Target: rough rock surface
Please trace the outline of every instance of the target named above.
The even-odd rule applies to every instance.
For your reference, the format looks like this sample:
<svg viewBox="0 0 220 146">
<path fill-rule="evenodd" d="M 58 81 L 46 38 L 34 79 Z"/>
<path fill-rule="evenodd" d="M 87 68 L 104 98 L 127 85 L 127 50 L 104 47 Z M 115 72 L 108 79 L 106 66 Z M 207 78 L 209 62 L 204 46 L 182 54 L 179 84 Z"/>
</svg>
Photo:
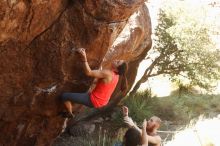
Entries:
<svg viewBox="0 0 220 146">
<path fill-rule="evenodd" d="M 44 145 L 46 146 L 51 145 L 53 139 L 59 135 L 62 130 L 64 119 L 58 116 L 61 107 L 61 103 L 58 99 L 60 93 L 65 91 L 82 92 L 86 91 L 91 84 L 92 79 L 85 76 L 82 71 L 81 63 L 78 57 L 75 53 L 71 53 L 71 48 L 84 47 L 86 50 L 89 63 L 93 69 L 109 65 L 112 59 L 123 59 L 129 61 L 129 69 L 128 73 L 129 85 L 131 86 L 135 78 L 137 69 L 139 63 L 144 57 L 151 46 L 151 26 L 149 14 L 147 8 L 144 4 L 144 0 L 66 0 L 2 0 L 0 3 L 0 101 L 0 145 L 9 146 L 13 145 L 22 146 Z"/>
</svg>

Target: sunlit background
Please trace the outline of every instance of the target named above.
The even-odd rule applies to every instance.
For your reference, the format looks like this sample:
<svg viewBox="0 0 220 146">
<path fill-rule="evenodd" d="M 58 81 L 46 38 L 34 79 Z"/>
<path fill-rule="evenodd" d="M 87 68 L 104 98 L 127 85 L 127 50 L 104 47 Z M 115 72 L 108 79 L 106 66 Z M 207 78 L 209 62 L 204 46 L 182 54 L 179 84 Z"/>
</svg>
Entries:
<svg viewBox="0 0 220 146">
<path fill-rule="evenodd" d="M 176 131 L 176 133 L 172 140 L 164 143 L 165 146 L 220 146 L 220 114 L 216 117 L 212 119 L 206 119 L 202 117 L 197 121 L 193 121 L 194 124 L 192 124 L 188 125 L 185 129 L 180 131 Z M 140 86 L 139 91 L 142 90 L 151 89 L 152 94 L 158 96 L 158 97 L 169 96 L 172 91 L 177 89 L 176 85 L 171 82 L 168 77 L 160 76 L 153 78 L 151 78 L 145 83 Z M 214 19 L 219 25 L 216 27 L 220 27 L 220 0 L 191 0 L 191 5 L 198 5 L 198 4 L 206 6 L 210 6 L 215 3 L 216 7 L 211 9 L 208 13 L 208 18 L 213 20 Z M 156 28 L 158 16 L 157 18 L 158 11 L 160 7 L 167 0 L 150 0 L 146 3 L 149 9 L 152 21 L 152 27 L 154 30 L 155 26 Z M 151 62 L 144 60 L 140 65 L 140 66 L 136 80 L 139 80 L 147 67 L 148 67 Z M 218 33 L 217 35 L 213 35 L 213 39 L 216 43 L 216 48 L 220 49 L 220 36 Z M 220 81 L 218 81 L 217 80 L 218 84 L 216 88 L 212 93 L 213 94 L 220 94 Z"/>
<path fill-rule="evenodd" d="M 187 127 L 183 130 L 177 132 L 173 138 L 173 140 L 169 141 L 163 145 L 166 146 L 220 146 L 220 114 L 219 116 L 212 119 L 205 119 L 201 117 L 195 124 L 192 124 Z"/>
<path fill-rule="evenodd" d="M 160 76 L 152 78 L 151 78 L 145 83 L 140 86 L 139 91 L 149 88 L 153 94 L 159 97 L 168 96 L 172 91 L 177 89 L 176 85 L 171 82 L 168 77 Z M 217 26 L 212 27 L 214 32 L 216 27 L 220 28 L 220 0 L 190 0 L 185 0 L 190 4 L 192 8 L 196 5 L 200 5 L 206 7 L 211 7 L 209 12 L 208 10 L 207 15 L 207 21 L 211 20 L 216 22 Z M 157 24 L 158 15 L 159 9 L 165 3 L 169 1 L 170 0 L 150 0 L 146 3 L 147 5 L 150 13 L 152 26 L 152 37 L 154 37 L 154 29 L 156 28 Z M 144 72 L 151 62 L 146 61 L 145 59 L 140 65 L 136 79 L 137 82 L 140 79 Z M 216 35 L 212 35 L 213 40 L 216 44 L 216 48 L 220 50 L 220 34 L 217 33 Z M 217 85 L 215 90 L 212 91 L 212 94 L 220 94 L 220 81 L 217 81 Z M 215 4 L 215 7 L 212 7 L 212 4 Z"/>
</svg>

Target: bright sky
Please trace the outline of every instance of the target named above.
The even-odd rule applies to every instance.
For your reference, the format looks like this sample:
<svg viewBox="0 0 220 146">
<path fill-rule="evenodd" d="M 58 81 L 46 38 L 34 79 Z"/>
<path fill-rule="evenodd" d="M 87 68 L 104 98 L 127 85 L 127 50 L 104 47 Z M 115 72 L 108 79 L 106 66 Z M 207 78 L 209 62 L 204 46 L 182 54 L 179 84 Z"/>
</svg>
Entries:
<svg viewBox="0 0 220 146">
<path fill-rule="evenodd" d="M 176 89 L 176 87 L 171 83 L 167 77 L 159 76 L 159 77 L 148 79 L 150 80 L 146 83 L 142 84 L 139 90 L 145 90 L 145 89 L 150 87 L 153 94 L 160 97 L 163 96 L 168 96 L 172 91 Z M 208 19 L 213 19 L 217 21 L 219 25 L 213 27 L 213 32 L 215 28 L 215 27 L 220 29 L 220 0 L 195 0 L 191 1 L 187 0 L 192 3 L 194 4 L 192 5 L 201 4 L 205 4 L 206 6 L 211 4 L 215 4 L 213 3 L 216 2 L 216 8 L 212 8 L 210 12 L 209 10 L 208 17 L 209 15 Z M 150 1 L 146 3 L 149 9 L 150 14 L 152 23 L 153 32 L 154 34 L 154 28 L 156 27 L 157 23 L 158 16 L 157 16 L 160 6 L 165 2 L 170 1 L 168 0 L 148 0 Z M 144 60 L 140 65 L 136 79 L 136 81 L 140 79 L 140 78 L 143 74 L 145 70 L 148 66 L 151 63 Z M 220 44 L 219 42 L 220 38 L 220 34 L 213 36 L 213 40 L 215 40 L 217 44 L 217 46 L 220 50 Z M 220 92 L 220 80 L 218 83 L 218 86 L 214 92 L 215 94 L 219 94 Z"/>
<path fill-rule="evenodd" d="M 167 141 L 164 145 L 165 146 L 220 146 L 220 115 L 218 115 L 218 117 L 211 119 L 201 119 L 197 121 L 195 125 L 191 125 L 187 126 L 184 130 L 177 132 L 171 141 Z M 158 96 L 160 97 L 164 96 L 168 96 L 173 89 L 174 91 L 176 87 L 165 77 L 160 76 L 153 79 L 151 79 L 140 87 L 140 90 L 142 90 L 150 87 L 153 94 Z M 155 28 L 157 24 L 157 14 L 159 7 L 162 3 L 162 1 L 167 1 L 165 0 L 149 0 L 148 4 L 147 5 L 149 9 L 152 21 L 152 27 Z M 214 19 L 218 20 L 219 25 L 215 26 L 220 29 L 220 0 L 194 0 L 192 1 L 194 4 L 203 3 L 207 4 L 214 3 L 214 1 L 216 1 L 218 7 L 209 12 L 210 14 L 210 19 Z M 140 64 L 140 66 L 138 72 L 138 74 L 136 80 L 139 80 L 142 75 L 147 67 L 150 63 L 145 60 Z M 217 35 L 212 38 L 216 41 L 217 45 L 217 46 L 220 50 L 220 34 Z M 220 94 L 220 82 L 219 80 L 218 85 L 218 86 L 215 92 L 216 94 Z M 215 29 L 213 26 L 213 31 L 215 31 Z"/>
</svg>

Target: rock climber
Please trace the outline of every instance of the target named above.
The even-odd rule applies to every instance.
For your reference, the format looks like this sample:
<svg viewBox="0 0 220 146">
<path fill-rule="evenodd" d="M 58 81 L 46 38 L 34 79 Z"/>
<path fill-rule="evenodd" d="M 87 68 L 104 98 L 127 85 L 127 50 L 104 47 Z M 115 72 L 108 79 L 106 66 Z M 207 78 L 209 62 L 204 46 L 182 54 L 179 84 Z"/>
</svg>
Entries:
<svg viewBox="0 0 220 146">
<path fill-rule="evenodd" d="M 68 117 L 74 117 L 73 110 L 72 112 L 73 107 L 73 103 L 81 104 L 92 108 L 100 108 L 106 105 L 109 101 L 112 94 L 115 89 L 119 79 L 120 75 L 122 79 L 121 86 L 121 92 L 125 92 L 127 88 L 127 81 L 126 74 L 125 76 L 128 67 L 127 63 L 122 60 L 117 60 L 113 61 L 110 67 L 104 69 L 94 70 L 91 69 L 88 62 L 85 50 L 84 48 L 80 48 L 75 51 L 79 53 L 84 70 L 85 74 L 90 77 L 96 78 L 97 82 L 95 87 L 92 91 L 83 93 L 64 93 L 60 96 L 68 113 Z"/>
</svg>

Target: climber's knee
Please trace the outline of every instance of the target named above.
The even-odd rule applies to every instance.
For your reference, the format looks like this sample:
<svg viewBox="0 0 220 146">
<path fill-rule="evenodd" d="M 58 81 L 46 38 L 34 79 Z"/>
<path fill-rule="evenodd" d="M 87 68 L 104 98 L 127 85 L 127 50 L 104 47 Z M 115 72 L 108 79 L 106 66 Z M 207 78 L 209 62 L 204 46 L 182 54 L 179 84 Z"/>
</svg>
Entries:
<svg viewBox="0 0 220 146">
<path fill-rule="evenodd" d="M 68 97 L 69 99 L 69 94 L 67 93 L 63 93 L 61 96 L 61 101 L 64 102 L 69 100 Z"/>
</svg>

